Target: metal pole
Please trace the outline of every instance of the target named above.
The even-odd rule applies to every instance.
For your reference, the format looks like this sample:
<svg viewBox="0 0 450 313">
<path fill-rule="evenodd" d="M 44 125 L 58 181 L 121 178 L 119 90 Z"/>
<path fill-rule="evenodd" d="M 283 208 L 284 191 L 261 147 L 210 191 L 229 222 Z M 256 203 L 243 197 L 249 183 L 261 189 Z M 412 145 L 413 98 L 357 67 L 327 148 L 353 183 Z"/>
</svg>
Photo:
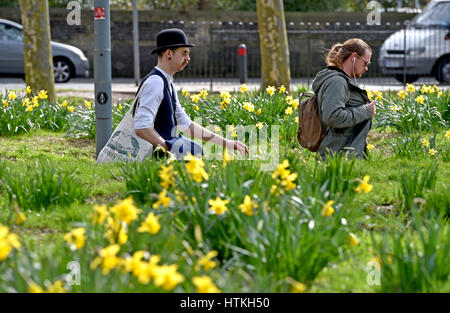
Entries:
<svg viewBox="0 0 450 313">
<path fill-rule="evenodd" d="M 213 33 L 211 27 L 210 29 L 210 43 L 208 61 L 209 59 L 209 66 L 210 84 L 210 91 L 212 94 L 213 90 L 213 65 L 214 67 L 212 55 L 213 55 Z"/>
<path fill-rule="evenodd" d="M 309 89 L 310 83 L 311 70 L 312 58 L 312 41 L 309 37 L 308 40 L 308 53 L 307 70 L 307 85 Z"/>
<path fill-rule="evenodd" d="M 403 60 L 403 84 L 406 88 L 406 58 L 407 50 L 406 43 L 406 39 L 407 25 L 405 25 L 404 30 L 403 47 L 404 47 Z"/>
<path fill-rule="evenodd" d="M 140 64 L 139 45 L 139 41 L 138 22 L 138 18 L 137 1 L 133 0 L 133 45 L 134 67 L 134 71 L 135 85 L 139 87 L 140 79 Z"/>
<path fill-rule="evenodd" d="M 95 92 L 96 135 L 96 154 L 97 158 L 102 149 L 110 138 L 112 131 L 112 117 L 111 94 L 111 59 L 110 36 L 110 15 L 109 0 L 94 0 L 94 39 L 95 43 L 94 56 L 94 70 Z"/>
<path fill-rule="evenodd" d="M 243 84 L 247 82 L 247 52 L 246 45 L 244 44 L 240 44 L 239 49 L 239 69 L 240 79 L 240 83 Z"/>
</svg>

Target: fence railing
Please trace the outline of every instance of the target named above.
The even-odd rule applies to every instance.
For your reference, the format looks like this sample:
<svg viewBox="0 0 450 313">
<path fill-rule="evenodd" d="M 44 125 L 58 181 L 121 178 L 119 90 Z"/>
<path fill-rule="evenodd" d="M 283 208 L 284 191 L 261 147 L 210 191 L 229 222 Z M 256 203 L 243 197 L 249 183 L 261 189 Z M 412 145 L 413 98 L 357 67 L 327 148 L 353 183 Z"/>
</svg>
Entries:
<svg viewBox="0 0 450 313">
<path fill-rule="evenodd" d="M 363 75 L 364 84 L 391 85 L 399 85 L 415 81 L 427 84 L 450 84 L 450 28 L 439 26 L 420 27 L 404 23 L 400 23 L 369 26 L 358 23 L 299 23 L 295 25 L 291 22 L 287 30 L 290 54 L 290 63 L 291 75 L 293 82 L 301 82 L 309 85 L 317 72 L 326 66 L 324 62 L 325 56 L 329 48 L 336 42 L 341 42 L 354 37 L 360 38 L 367 42 L 373 50 L 369 70 Z M 247 48 L 247 72 L 250 81 L 254 81 L 260 77 L 260 51 L 257 25 L 253 23 L 222 23 L 209 27 L 210 45 L 202 47 L 201 58 L 196 62 L 197 49 L 193 50 L 192 63 L 182 72 L 177 75 L 177 79 L 190 79 L 209 80 L 212 85 L 219 82 L 222 84 L 227 82 L 234 83 L 239 80 L 239 57 L 238 50 L 240 44 L 245 44 Z"/>
</svg>

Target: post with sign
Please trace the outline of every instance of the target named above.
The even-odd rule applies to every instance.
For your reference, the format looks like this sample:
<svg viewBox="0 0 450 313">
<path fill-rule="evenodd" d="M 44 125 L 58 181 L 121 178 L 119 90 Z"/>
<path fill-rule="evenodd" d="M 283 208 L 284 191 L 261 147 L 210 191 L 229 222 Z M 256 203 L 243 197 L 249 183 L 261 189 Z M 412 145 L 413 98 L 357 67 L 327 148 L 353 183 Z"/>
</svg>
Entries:
<svg viewBox="0 0 450 313">
<path fill-rule="evenodd" d="M 96 127 L 96 155 L 97 157 L 111 136 L 112 130 L 112 117 L 111 94 L 111 59 L 110 36 L 110 15 L 109 0 L 94 0 L 94 39 L 95 43 L 94 58 L 95 101 Z"/>
</svg>

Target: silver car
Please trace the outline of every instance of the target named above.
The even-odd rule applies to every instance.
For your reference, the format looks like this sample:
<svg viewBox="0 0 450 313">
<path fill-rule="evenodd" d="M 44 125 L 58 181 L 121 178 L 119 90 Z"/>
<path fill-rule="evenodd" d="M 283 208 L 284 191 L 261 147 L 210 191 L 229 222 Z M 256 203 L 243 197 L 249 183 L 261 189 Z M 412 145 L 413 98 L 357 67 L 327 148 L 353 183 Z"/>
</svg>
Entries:
<svg viewBox="0 0 450 313">
<path fill-rule="evenodd" d="M 24 76 L 24 71 L 23 35 L 22 25 L 5 19 L 0 19 L 0 75 L 5 76 L 13 75 L 16 76 Z M 83 52 L 79 49 L 73 46 L 51 41 L 52 54 L 53 58 L 55 83 L 61 83 L 66 82 L 73 77 L 89 77 L 89 61 Z"/>
<path fill-rule="evenodd" d="M 381 48 L 378 63 L 383 74 L 392 74 L 400 81 L 412 82 L 423 76 L 434 76 L 440 83 L 450 83 L 450 0 L 432 0 L 424 9 L 424 10 L 413 19 L 407 29 L 398 31 L 386 39 Z"/>
</svg>

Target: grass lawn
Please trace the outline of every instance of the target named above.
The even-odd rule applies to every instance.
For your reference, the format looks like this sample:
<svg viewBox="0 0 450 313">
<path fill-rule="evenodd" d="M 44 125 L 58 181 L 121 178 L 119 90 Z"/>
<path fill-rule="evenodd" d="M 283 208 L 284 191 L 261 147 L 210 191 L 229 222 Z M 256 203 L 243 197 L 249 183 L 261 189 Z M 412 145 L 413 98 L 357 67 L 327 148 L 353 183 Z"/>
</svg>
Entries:
<svg viewBox="0 0 450 313">
<path fill-rule="evenodd" d="M 181 101 L 191 118 L 203 116 L 203 125 L 237 126 L 239 119 L 245 125 L 261 122 L 265 125 L 281 125 L 279 158 L 275 167 L 269 171 L 260 170 L 264 160 L 209 160 L 171 161 L 167 159 L 125 163 L 95 164 L 95 142 L 92 138 L 92 119 L 87 118 L 79 129 L 88 136 L 72 136 L 77 130 L 61 122 L 58 132 L 44 127 L 17 134 L 2 134 L 0 141 L 0 292 L 48 291 L 101 292 L 209 292 L 450 292 L 450 228 L 448 221 L 450 210 L 450 135 L 445 120 L 449 97 L 439 98 L 427 95 L 444 119 L 443 125 L 430 118 L 431 127 L 415 126 L 410 134 L 404 129 L 411 126 L 387 115 L 399 113 L 388 101 L 380 110 L 368 139 L 371 148 L 366 161 L 339 157 L 318 162 L 314 154 L 301 148 L 296 141 L 295 105 L 293 114 L 286 112 L 291 100 L 277 94 L 271 96 L 266 93 L 261 96 L 242 93 L 229 96 L 224 94 L 196 99 L 180 94 Z M 72 260 L 80 265 L 80 284 L 72 284 L 63 279 Z M 79 99 L 64 98 L 76 111 L 92 117 Z M 403 102 L 393 96 L 390 101 Z"/>
</svg>

